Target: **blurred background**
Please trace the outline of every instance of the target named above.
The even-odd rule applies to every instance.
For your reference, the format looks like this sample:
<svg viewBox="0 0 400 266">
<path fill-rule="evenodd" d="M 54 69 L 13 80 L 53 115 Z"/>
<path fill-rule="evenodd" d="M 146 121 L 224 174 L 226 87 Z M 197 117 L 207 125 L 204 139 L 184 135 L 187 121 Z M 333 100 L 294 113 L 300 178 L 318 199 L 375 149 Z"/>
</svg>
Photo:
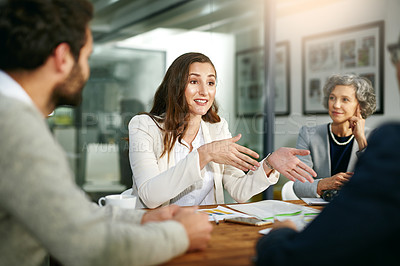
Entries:
<svg viewBox="0 0 400 266">
<path fill-rule="evenodd" d="M 153 0 L 91 0 L 95 9 L 95 17 L 91 25 L 94 39 L 94 51 L 90 59 L 91 76 L 84 90 L 83 104 L 78 108 L 59 107 L 48 120 L 51 130 L 66 151 L 77 182 L 94 200 L 105 194 L 119 193 L 132 186 L 131 172 L 128 158 L 127 125 L 131 117 L 139 112 L 150 111 L 152 98 L 168 67 L 176 57 L 186 52 L 200 52 L 209 56 L 216 66 L 218 78 L 216 100 L 220 107 L 220 115 L 228 121 L 232 134 L 243 134 L 240 143 L 263 155 L 282 146 L 295 147 L 298 131 L 302 125 L 312 125 L 331 121 L 321 103 L 322 86 L 327 76 L 334 73 L 355 73 L 369 77 L 374 82 L 378 103 L 378 113 L 367 120 L 367 126 L 373 128 L 385 121 L 396 119 L 400 110 L 395 75 L 385 46 L 397 42 L 400 31 L 400 1 L 396 0 Z M 264 194 L 256 196 L 252 200 L 280 198 L 280 189 L 287 179 L 282 175 L 279 183 Z M 233 202 L 226 194 L 226 203 Z"/>
</svg>

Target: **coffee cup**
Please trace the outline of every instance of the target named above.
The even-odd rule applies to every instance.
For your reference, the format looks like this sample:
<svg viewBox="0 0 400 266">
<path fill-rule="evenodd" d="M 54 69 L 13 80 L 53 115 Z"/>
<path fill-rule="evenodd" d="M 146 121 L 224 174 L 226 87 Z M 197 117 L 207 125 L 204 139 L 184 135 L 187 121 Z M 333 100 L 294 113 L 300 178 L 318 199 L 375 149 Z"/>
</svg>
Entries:
<svg viewBox="0 0 400 266">
<path fill-rule="evenodd" d="M 117 206 L 121 208 L 131 209 L 135 209 L 136 203 L 136 197 L 132 195 L 125 195 L 118 194 L 114 195 L 108 195 L 104 197 L 102 197 L 98 200 L 98 204 L 101 206 L 110 205 Z"/>
</svg>

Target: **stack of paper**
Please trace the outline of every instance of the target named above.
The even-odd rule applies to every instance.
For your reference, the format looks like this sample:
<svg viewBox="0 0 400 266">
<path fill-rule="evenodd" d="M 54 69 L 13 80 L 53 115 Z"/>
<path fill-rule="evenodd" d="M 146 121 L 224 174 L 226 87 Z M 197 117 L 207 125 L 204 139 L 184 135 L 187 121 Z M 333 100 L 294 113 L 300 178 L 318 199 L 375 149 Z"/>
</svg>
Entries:
<svg viewBox="0 0 400 266">
<path fill-rule="evenodd" d="M 209 215 L 209 221 L 213 221 L 215 220 L 220 221 L 226 219 L 224 218 L 243 217 L 250 217 L 249 215 L 239 212 L 237 212 L 235 211 L 222 206 L 218 206 L 217 208 L 209 209 L 200 209 L 197 211 L 203 212 Z"/>
<path fill-rule="evenodd" d="M 288 219 L 292 220 L 296 225 L 299 230 L 303 229 L 307 223 L 314 219 L 320 212 L 320 211 L 312 208 L 303 206 L 281 201 L 271 200 L 266 200 L 262 201 L 246 204 L 228 205 L 228 207 L 232 208 L 263 220 L 267 220 L 273 222 L 275 219 L 280 221 Z"/>
</svg>

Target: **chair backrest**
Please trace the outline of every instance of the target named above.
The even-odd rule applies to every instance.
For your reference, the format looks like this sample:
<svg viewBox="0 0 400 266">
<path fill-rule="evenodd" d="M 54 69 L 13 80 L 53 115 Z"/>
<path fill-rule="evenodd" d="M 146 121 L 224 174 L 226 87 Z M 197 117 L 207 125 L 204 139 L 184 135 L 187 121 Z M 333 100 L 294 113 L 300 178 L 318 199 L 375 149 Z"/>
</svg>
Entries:
<svg viewBox="0 0 400 266">
<path fill-rule="evenodd" d="M 283 186 L 281 192 L 282 200 L 299 200 L 299 199 L 294 192 L 293 187 L 294 182 L 292 181 L 287 181 Z"/>
<path fill-rule="evenodd" d="M 120 184 L 120 174 L 118 160 L 118 146 L 115 144 L 90 143 L 87 145 L 86 156 L 86 162 L 85 181 L 89 183 L 96 184 Z"/>
</svg>

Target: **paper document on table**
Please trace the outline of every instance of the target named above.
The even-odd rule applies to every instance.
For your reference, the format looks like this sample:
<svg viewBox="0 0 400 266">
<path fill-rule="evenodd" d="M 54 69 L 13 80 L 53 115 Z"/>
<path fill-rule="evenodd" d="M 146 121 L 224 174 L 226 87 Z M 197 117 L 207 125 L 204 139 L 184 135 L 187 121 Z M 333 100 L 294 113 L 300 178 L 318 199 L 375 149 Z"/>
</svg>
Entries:
<svg viewBox="0 0 400 266">
<path fill-rule="evenodd" d="M 271 228 L 265 228 L 267 229 L 263 229 L 258 232 L 261 234 L 266 235 L 273 229 Z"/>
<path fill-rule="evenodd" d="M 246 204 L 228 205 L 228 207 L 232 208 L 263 220 L 267 220 L 273 222 L 275 219 L 280 220 L 291 219 L 298 227 L 298 229 L 302 229 L 305 225 L 316 217 L 320 212 L 320 211 L 312 208 L 303 206 L 281 201 L 273 200 L 265 200 Z"/>
<path fill-rule="evenodd" d="M 325 199 L 319 198 L 301 198 L 305 203 L 311 206 L 314 205 L 326 205 L 330 202 L 323 200 Z"/>
<path fill-rule="evenodd" d="M 218 221 L 224 220 L 225 218 L 242 217 L 250 217 L 249 215 L 239 212 L 230 209 L 222 206 L 217 206 L 216 208 L 208 209 L 200 209 L 197 211 L 203 212 L 209 215 L 209 221 L 214 221 L 214 218 Z"/>
</svg>

